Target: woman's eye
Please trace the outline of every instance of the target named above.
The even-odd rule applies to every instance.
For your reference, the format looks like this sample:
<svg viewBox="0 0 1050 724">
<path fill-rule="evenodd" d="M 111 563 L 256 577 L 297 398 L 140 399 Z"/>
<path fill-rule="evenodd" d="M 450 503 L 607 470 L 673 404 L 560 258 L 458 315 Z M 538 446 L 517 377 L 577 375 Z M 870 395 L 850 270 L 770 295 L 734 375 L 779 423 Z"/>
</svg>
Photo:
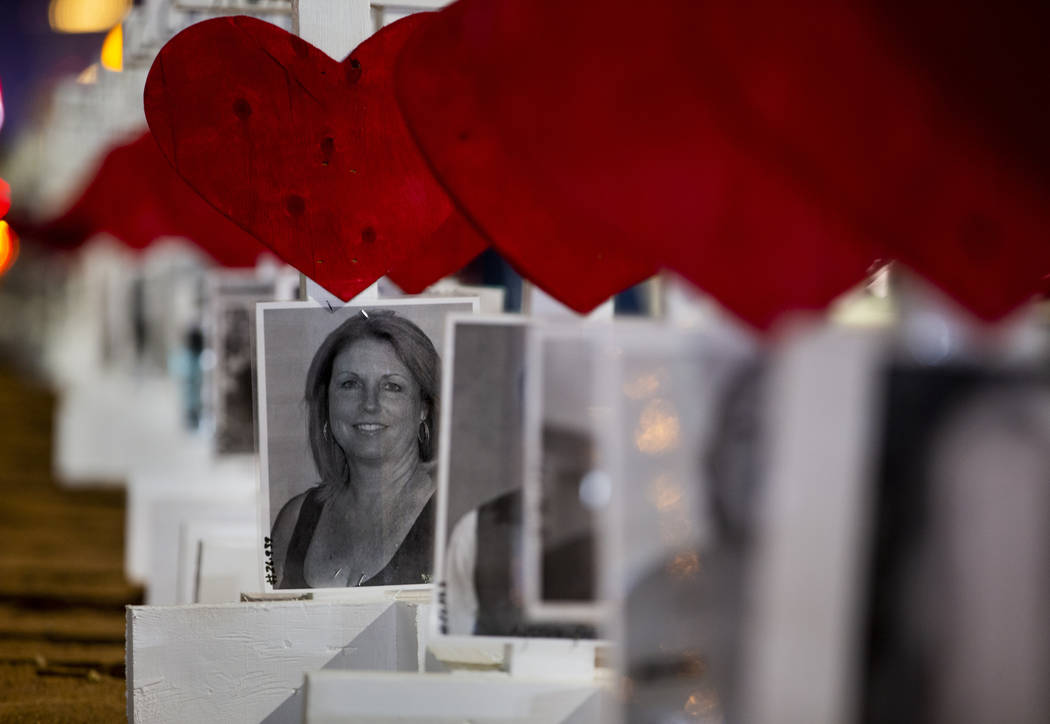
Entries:
<svg viewBox="0 0 1050 724">
<path fill-rule="evenodd" d="M 359 384 L 358 380 L 354 379 L 346 379 L 341 384 L 341 388 L 346 389 L 353 389 L 360 385 Z"/>
<path fill-rule="evenodd" d="M 384 389 L 391 392 L 399 392 L 403 389 L 400 385 L 394 382 L 388 381 L 385 385 Z"/>
</svg>

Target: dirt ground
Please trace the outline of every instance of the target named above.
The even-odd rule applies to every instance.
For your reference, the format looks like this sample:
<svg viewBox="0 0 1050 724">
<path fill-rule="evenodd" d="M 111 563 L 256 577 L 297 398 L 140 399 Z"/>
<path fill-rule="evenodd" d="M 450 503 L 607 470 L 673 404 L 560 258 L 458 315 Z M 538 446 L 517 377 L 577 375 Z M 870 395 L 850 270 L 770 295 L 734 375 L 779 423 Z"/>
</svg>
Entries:
<svg viewBox="0 0 1050 724">
<path fill-rule="evenodd" d="M 142 602 L 142 591 L 123 580 L 124 494 L 119 490 L 62 490 L 51 478 L 51 446 L 55 396 L 43 386 L 0 366 L 0 609 L 0 722 L 104 722 L 125 720 L 124 641 L 124 605 Z"/>
</svg>

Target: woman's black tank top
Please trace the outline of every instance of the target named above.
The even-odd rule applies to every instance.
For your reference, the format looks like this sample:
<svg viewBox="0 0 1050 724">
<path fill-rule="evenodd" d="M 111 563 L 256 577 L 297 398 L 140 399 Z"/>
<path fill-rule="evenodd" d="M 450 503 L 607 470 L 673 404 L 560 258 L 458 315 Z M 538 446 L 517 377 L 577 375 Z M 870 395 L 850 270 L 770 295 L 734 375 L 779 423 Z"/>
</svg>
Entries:
<svg viewBox="0 0 1050 724">
<path fill-rule="evenodd" d="M 434 495 L 428 501 L 394 555 L 384 568 L 375 575 L 359 584 L 348 581 L 345 585 L 377 586 L 384 585 L 406 585 L 430 582 L 433 563 L 434 521 Z M 279 589 L 299 589 L 312 587 L 305 581 L 304 570 L 305 558 L 325 502 L 320 499 L 320 487 L 314 487 L 307 494 L 302 504 L 287 550 L 282 578 Z"/>
</svg>

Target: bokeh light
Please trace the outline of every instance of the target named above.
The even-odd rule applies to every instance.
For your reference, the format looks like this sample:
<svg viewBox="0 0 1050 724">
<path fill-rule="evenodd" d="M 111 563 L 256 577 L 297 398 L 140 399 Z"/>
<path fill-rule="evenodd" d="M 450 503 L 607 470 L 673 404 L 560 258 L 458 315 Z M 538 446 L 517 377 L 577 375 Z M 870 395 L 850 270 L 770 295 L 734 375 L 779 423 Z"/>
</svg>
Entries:
<svg viewBox="0 0 1050 724">
<path fill-rule="evenodd" d="M 18 244 L 17 237 L 6 221 L 0 220 L 0 275 L 3 275 L 14 263 L 18 254 Z"/>
<path fill-rule="evenodd" d="M 122 21 L 132 4 L 131 0 L 51 0 L 49 8 L 49 23 L 53 30 L 66 33 L 95 33 L 107 31 Z"/>
<path fill-rule="evenodd" d="M 635 442 L 637 449 L 645 453 L 654 454 L 665 453 L 675 448 L 678 444 L 680 427 L 677 411 L 671 402 L 658 398 L 649 402 L 643 409 L 641 413 L 635 435 Z"/>
<path fill-rule="evenodd" d="M 109 71 L 120 72 L 123 70 L 123 39 L 122 24 L 118 24 L 111 29 L 105 38 L 102 46 L 101 55 L 101 65 Z"/>
</svg>

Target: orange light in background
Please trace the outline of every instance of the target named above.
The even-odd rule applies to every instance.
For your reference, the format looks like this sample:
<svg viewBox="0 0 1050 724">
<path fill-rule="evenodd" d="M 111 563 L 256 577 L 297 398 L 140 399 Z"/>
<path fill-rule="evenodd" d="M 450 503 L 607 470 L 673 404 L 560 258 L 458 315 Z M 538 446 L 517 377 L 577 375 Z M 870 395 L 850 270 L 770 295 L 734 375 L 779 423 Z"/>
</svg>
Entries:
<svg viewBox="0 0 1050 724">
<path fill-rule="evenodd" d="M 0 277 L 14 264 L 18 254 L 18 242 L 17 237 L 6 221 L 0 220 Z"/>
<path fill-rule="evenodd" d="M 639 417 L 639 421 L 635 433 L 635 446 L 639 451 L 649 454 L 661 454 L 678 447 L 680 426 L 676 409 L 672 403 L 665 399 L 657 398 L 646 404 Z"/>
<path fill-rule="evenodd" d="M 123 43 L 122 24 L 116 24 L 109 32 L 106 36 L 103 43 L 101 53 L 101 63 L 102 67 L 114 72 L 121 72 L 123 68 Z"/>
<path fill-rule="evenodd" d="M 131 6 L 131 0 L 51 0 L 49 8 L 49 21 L 52 29 L 59 32 L 72 33 L 86 33 L 103 32 L 120 23 Z"/>
</svg>

